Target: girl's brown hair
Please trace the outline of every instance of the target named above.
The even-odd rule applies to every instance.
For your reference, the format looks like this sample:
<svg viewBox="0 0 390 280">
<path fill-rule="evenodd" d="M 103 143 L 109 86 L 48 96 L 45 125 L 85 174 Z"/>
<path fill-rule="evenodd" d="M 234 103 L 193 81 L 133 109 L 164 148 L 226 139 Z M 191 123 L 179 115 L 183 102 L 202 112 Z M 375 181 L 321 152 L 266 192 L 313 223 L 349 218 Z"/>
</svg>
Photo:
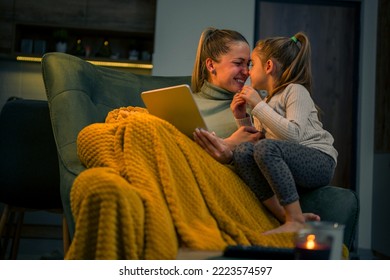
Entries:
<svg viewBox="0 0 390 280">
<path fill-rule="evenodd" d="M 309 92 L 311 95 L 312 89 L 311 56 L 311 50 L 310 43 L 307 36 L 303 32 L 299 32 L 292 37 L 277 37 L 260 40 L 255 46 L 254 50 L 259 56 L 260 60 L 264 63 L 270 59 L 276 64 L 276 83 L 273 91 L 269 93 L 268 102 L 274 94 L 284 89 L 289 83 L 295 83 L 303 85 Z"/>
<path fill-rule="evenodd" d="M 202 33 L 199 41 L 193 70 L 191 84 L 192 82 L 192 90 L 195 92 L 199 92 L 205 80 L 208 80 L 209 76 L 208 71 L 206 67 L 206 59 L 210 58 L 213 60 L 218 62 L 221 55 L 228 53 L 230 50 L 230 45 L 235 42 L 244 42 L 249 45 L 249 44 L 243 35 L 236 31 L 224 29 L 218 29 L 211 27 L 207 27 Z"/>
</svg>

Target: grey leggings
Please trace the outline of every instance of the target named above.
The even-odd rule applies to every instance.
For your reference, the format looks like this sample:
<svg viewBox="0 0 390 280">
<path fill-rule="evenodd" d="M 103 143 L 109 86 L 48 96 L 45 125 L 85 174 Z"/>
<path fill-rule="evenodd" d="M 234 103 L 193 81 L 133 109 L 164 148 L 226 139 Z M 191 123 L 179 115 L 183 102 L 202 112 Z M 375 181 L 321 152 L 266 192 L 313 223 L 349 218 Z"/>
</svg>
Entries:
<svg viewBox="0 0 390 280">
<path fill-rule="evenodd" d="M 307 147 L 299 144 L 281 140 L 263 139 L 255 144 L 251 143 L 243 143 L 237 146 L 233 154 L 234 165 L 238 174 L 251 189 L 261 202 L 271 197 L 275 194 L 279 200 L 281 205 L 286 205 L 298 200 L 300 195 L 297 193 L 304 189 L 312 189 L 327 185 L 332 179 L 336 165 L 334 159 L 328 155 L 316 149 Z"/>
</svg>

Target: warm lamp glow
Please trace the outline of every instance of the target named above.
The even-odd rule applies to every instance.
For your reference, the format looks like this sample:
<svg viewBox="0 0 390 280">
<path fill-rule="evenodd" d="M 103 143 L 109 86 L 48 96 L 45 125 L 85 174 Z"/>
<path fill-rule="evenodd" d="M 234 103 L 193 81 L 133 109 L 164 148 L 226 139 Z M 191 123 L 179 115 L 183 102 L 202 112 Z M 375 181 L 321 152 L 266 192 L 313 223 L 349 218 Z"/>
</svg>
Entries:
<svg viewBox="0 0 390 280">
<path fill-rule="evenodd" d="M 16 59 L 18 61 L 36 62 L 41 62 L 41 57 L 37 57 L 21 56 L 17 56 Z"/>
<path fill-rule="evenodd" d="M 132 63 L 122 62 L 107 61 L 103 61 L 87 60 L 89 62 L 95 65 L 102 66 L 116 67 L 131 68 L 151 69 L 153 68 L 153 65 L 149 64 Z"/>
<path fill-rule="evenodd" d="M 90 60 L 86 60 L 89 62 L 95 65 L 111 67 L 133 68 L 148 69 L 153 69 L 153 64 L 131 63 L 119 61 L 118 62 L 112 61 L 108 61 Z M 16 59 L 18 61 L 37 62 L 41 62 L 41 57 L 18 56 L 17 56 Z"/>
</svg>

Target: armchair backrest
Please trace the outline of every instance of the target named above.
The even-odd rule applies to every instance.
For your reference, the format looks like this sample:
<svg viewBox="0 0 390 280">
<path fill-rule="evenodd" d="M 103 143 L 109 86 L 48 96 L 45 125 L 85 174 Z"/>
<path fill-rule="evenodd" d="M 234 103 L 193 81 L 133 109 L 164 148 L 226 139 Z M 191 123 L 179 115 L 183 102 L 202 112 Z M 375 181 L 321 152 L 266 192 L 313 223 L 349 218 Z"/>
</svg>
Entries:
<svg viewBox="0 0 390 280">
<path fill-rule="evenodd" d="M 108 112 L 116 108 L 128 106 L 137 106 L 144 107 L 140 94 L 142 91 L 180 84 L 190 84 L 190 76 L 174 77 L 160 77 L 136 74 L 94 65 L 77 57 L 62 53 L 48 53 L 43 56 L 42 63 L 42 72 L 50 110 L 51 120 L 59 158 L 61 185 L 61 193 L 65 214 L 68 221 L 71 234 L 73 233 L 74 225 L 70 207 L 70 191 L 75 177 L 86 168 L 79 161 L 77 154 L 77 137 L 80 130 L 92 123 L 103 122 Z"/>
</svg>

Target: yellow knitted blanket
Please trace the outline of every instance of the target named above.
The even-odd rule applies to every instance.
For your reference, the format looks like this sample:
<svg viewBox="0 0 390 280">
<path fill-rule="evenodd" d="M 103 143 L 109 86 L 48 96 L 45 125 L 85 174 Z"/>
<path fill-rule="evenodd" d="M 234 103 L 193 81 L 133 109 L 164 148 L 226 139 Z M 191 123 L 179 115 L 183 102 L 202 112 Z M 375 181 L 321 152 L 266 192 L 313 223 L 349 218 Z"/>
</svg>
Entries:
<svg viewBox="0 0 390 280">
<path fill-rule="evenodd" d="M 194 142 L 168 123 L 149 114 L 142 108 L 129 107 L 115 110 L 108 115 L 105 123 L 92 124 L 81 131 L 78 140 L 78 148 L 79 158 L 88 169 L 80 174 L 74 182 L 71 193 L 71 205 L 76 224 L 74 239 L 66 257 L 68 259 L 175 259 L 180 246 L 197 250 L 223 250 L 227 245 L 242 244 L 253 244 L 280 247 L 293 247 L 293 234 L 261 235 L 265 231 L 276 227 L 280 224 L 262 205 L 231 168 L 216 161 Z"/>
</svg>

